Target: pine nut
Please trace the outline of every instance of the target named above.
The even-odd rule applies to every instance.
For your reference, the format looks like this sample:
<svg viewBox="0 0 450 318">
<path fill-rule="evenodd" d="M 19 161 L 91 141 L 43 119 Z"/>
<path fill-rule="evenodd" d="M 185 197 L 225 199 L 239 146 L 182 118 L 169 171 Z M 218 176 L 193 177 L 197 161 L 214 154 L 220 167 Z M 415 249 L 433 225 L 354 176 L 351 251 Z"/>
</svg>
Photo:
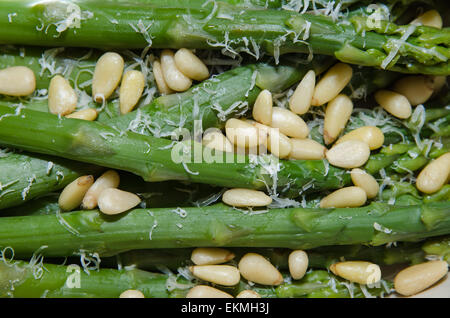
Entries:
<svg viewBox="0 0 450 318">
<path fill-rule="evenodd" d="M 301 81 L 294 92 L 289 101 L 289 106 L 292 112 L 301 115 L 307 113 L 311 105 L 312 95 L 313 97 L 315 86 L 315 73 L 312 69 L 306 73 L 306 74 Z"/>
<path fill-rule="evenodd" d="M 280 272 L 266 259 L 262 256 L 258 254 L 254 253 L 246 253 L 241 259 L 238 265 L 239 270 L 242 276 L 249 281 L 260 284 L 267 285 L 278 285 L 283 282 L 283 278 Z"/>
<path fill-rule="evenodd" d="M 34 73 L 31 69 L 23 66 L 13 66 L 0 70 L 0 94 L 11 96 L 25 96 L 29 95 L 33 93 L 36 87 L 36 81 Z"/>
<path fill-rule="evenodd" d="M 112 188 L 117 188 L 119 185 L 120 179 L 119 175 L 116 171 L 112 170 L 108 170 L 101 175 L 93 184 L 88 190 L 85 195 L 82 201 L 82 205 L 84 209 L 92 209 L 96 208 L 98 203 L 98 199 L 100 195 L 105 189 Z"/>
<path fill-rule="evenodd" d="M 240 207 L 259 207 L 266 206 L 272 203 L 272 198 L 266 195 L 264 192 L 250 189 L 238 188 L 228 190 L 223 194 L 222 199 L 223 202 L 231 206 Z"/>
<path fill-rule="evenodd" d="M 415 106 L 416 105 L 422 104 L 428 100 L 432 96 L 433 92 L 433 80 L 431 77 L 419 75 L 414 76 L 408 76 L 401 79 L 395 82 L 394 87 L 394 91 L 405 96 L 407 98 L 411 105 Z"/>
<path fill-rule="evenodd" d="M 143 92 L 145 85 L 145 78 L 142 72 L 134 70 L 132 70 L 125 73 L 123 77 L 120 89 L 120 108 L 121 114 L 125 114 L 131 111 L 135 107 L 139 100 Z"/>
<path fill-rule="evenodd" d="M 238 298 L 261 298 L 261 295 L 256 292 L 252 290 L 243 290 L 235 297 Z"/>
<path fill-rule="evenodd" d="M 292 147 L 292 149 L 289 155 L 289 159 L 302 160 L 321 160 L 325 157 L 326 148 L 319 143 L 311 139 L 297 139 L 291 138 L 290 140 Z"/>
<path fill-rule="evenodd" d="M 227 262 L 231 260 L 235 257 L 235 254 L 225 249 L 221 248 L 205 247 L 197 248 L 192 251 L 191 257 L 191 261 L 196 265 L 214 265 L 223 263 Z"/>
<path fill-rule="evenodd" d="M 417 294 L 433 285 L 444 277 L 448 271 L 448 265 L 446 261 L 431 261 L 411 266 L 404 269 L 397 274 L 394 279 L 394 287 L 396 292 L 404 296 L 409 296 Z"/>
<path fill-rule="evenodd" d="M 379 185 L 375 178 L 363 170 L 359 169 L 360 168 L 356 168 L 351 170 L 351 178 L 354 185 L 359 187 L 361 188 L 366 192 L 367 198 L 373 198 L 377 196 L 379 189 Z"/>
<path fill-rule="evenodd" d="M 272 109 L 273 105 L 272 96 L 271 92 L 267 90 L 262 90 L 259 94 L 254 104 L 252 114 L 254 119 L 259 122 L 265 125 L 271 125 L 272 119 Z"/>
<path fill-rule="evenodd" d="M 273 129 L 269 129 L 269 132 L 267 142 L 267 147 L 272 154 L 280 158 L 284 158 L 288 156 L 290 154 L 292 147 L 291 143 L 289 138 L 283 134 L 277 129 L 271 128 Z"/>
<path fill-rule="evenodd" d="M 181 48 L 175 53 L 174 58 L 175 63 L 177 68 L 186 76 L 194 80 L 199 81 L 206 80 L 209 76 L 209 71 L 206 65 L 194 54 L 189 50 L 185 48 Z"/>
<path fill-rule="evenodd" d="M 161 62 L 161 67 L 165 82 L 172 90 L 180 92 L 187 90 L 192 84 L 192 80 L 183 74 L 177 67 L 174 60 L 174 53 L 170 50 L 166 49 L 161 52 L 160 60 Z"/>
<path fill-rule="evenodd" d="M 86 176 L 82 176 L 78 178 L 66 186 L 59 196 L 58 202 L 59 206 L 62 210 L 69 211 L 74 209 L 78 207 L 81 203 L 85 194 L 93 183 L 94 179 L 92 175 L 88 175 Z"/>
<path fill-rule="evenodd" d="M 431 82 L 432 80 L 433 90 L 433 94 L 437 94 L 442 88 L 446 83 L 447 79 L 446 76 L 430 76 Z"/>
<path fill-rule="evenodd" d="M 202 140 L 203 145 L 206 147 L 218 150 L 224 152 L 233 152 L 233 146 L 229 140 L 218 130 L 217 131 L 213 130 L 215 131 L 208 132 L 205 134 Z"/>
<path fill-rule="evenodd" d="M 190 289 L 186 296 L 186 298 L 234 298 L 231 295 L 218 289 L 209 286 L 203 285 L 198 285 Z"/>
<path fill-rule="evenodd" d="M 118 214 L 129 210 L 137 205 L 141 202 L 140 198 L 136 195 L 132 193 L 113 188 L 108 188 L 101 192 L 98 198 L 98 205 L 101 212 L 105 214 L 112 215 Z"/>
<path fill-rule="evenodd" d="M 235 266 L 225 265 L 198 265 L 194 266 L 190 266 L 189 268 L 192 274 L 198 278 L 206 281 L 225 286 L 233 286 L 239 283 L 240 279 L 240 275 L 239 271 Z"/>
<path fill-rule="evenodd" d="M 71 114 L 76 108 L 78 99 L 76 94 L 74 90 L 66 79 L 59 75 L 55 75 L 51 80 L 49 85 L 48 98 L 48 103 L 49 111 L 54 114 L 58 114 L 63 116 Z"/>
<path fill-rule="evenodd" d="M 420 24 L 425 26 L 434 27 L 440 29 L 442 28 L 443 24 L 442 18 L 441 17 L 438 11 L 433 9 L 425 12 L 411 22 L 410 24 Z"/>
<path fill-rule="evenodd" d="M 124 291 L 120 294 L 120 298 L 145 298 L 144 294 L 141 291 L 137 290 L 130 290 L 132 289 Z"/>
<path fill-rule="evenodd" d="M 424 193 L 430 194 L 436 192 L 441 189 L 446 182 L 448 182 L 450 171 L 450 152 L 449 152 L 442 155 L 428 164 L 419 174 L 416 180 L 416 185 L 417 189 Z"/>
<path fill-rule="evenodd" d="M 333 264 L 330 267 L 331 272 L 351 282 L 362 284 L 373 284 L 381 280 L 381 270 L 379 266 L 375 264 L 369 262 L 361 261 L 349 261 L 345 262 L 341 262 Z"/>
<path fill-rule="evenodd" d="M 296 250 L 292 252 L 291 252 L 288 258 L 289 270 L 291 275 L 293 279 L 301 279 L 305 274 L 307 270 L 309 261 L 307 253 L 301 250 Z"/>
<path fill-rule="evenodd" d="M 353 110 L 353 104 L 350 98 L 343 94 L 339 94 L 339 95 L 329 102 L 326 108 L 324 122 L 324 138 L 325 144 L 329 144 L 333 142 L 345 127 L 350 117 Z"/>
<path fill-rule="evenodd" d="M 359 207 L 365 204 L 367 197 L 366 192 L 362 188 L 355 186 L 351 186 L 349 187 L 345 187 L 335 191 L 323 198 L 320 202 L 320 208 L 338 208 Z"/>
<path fill-rule="evenodd" d="M 406 97 L 402 95 L 392 91 L 386 90 L 379 90 L 374 94 L 375 99 L 380 105 L 381 107 L 394 116 L 401 119 L 405 119 L 410 117 L 412 112 L 411 105 Z"/>
<path fill-rule="evenodd" d="M 353 70 L 348 64 L 338 63 L 329 69 L 317 84 L 315 88 L 311 103 L 314 106 L 320 106 L 330 101 L 336 97 L 344 88 L 350 81 L 352 76 Z"/>
<path fill-rule="evenodd" d="M 92 108 L 87 108 L 82 110 L 74 112 L 66 116 L 67 118 L 71 118 L 84 120 L 93 121 L 97 118 L 98 114 L 96 110 Z"/>
<path fill-rule="evenodd" d="M 272 112 L 272 121 L 271 126 L 274 128 L 279 128 L 280 132 L 290 137 L 302 139 L 307 137 L 309 133 L 309 128 L 302 118 L 296 114 L 286 109 L 279 107 L 273 107 Z"/>
<path fill-rule="evenodd" d="M 159 61 L 155 60 L 152 65 L 153 70 L 153 74 L 159 91 L 161 95 L 166 95 L 171 94 L 174 92 L 167 84 L 164 78 L 162 71 L 161 65 Z"/>
<path fill-rule="evenodd" d="M 382 131 L 378 127 L 372 126 L 364 126 L 351 131 L 338 139 L 335 144 L 339 144 L 346 141 L 353 140 L 361 141 L 367 143 L 370 149 L 371 150 L 378 149 L 383 145 L 384 141 L 384 135 Z"/>
<path fill-rule="evenodd" d="M 356 168 L 361 166 L 365 164 L 369 158 L 370 154 L 370 149 L 368 145 L 364 142 L 356 140 L 348 140 L 333 146 L 333 147 L 325 153 L 326 157 L 329 162 L 333 165 L 342 168 Z"/>
<path fill-rule="evenodd" d="M 122 57 L 118 54 L 113 52 L 107 52 L 100 57 L 96 64 L 93 77 L 92 84 L 92 89 L 93 99 L 97 102 L 103 102 L 109 98 L 112 94 L 119 84 L 122 77 L 124 66 L 124 61 Z"/>
<path fill-rule="evenodd" d="M 250 148 L 255 147 L 261 144 L 266 144 L 267 140 L 264 134 L 260 134 L 258 129 L 251 124 L 246 122 L 242 120 L 231 118 L 226 123 L 225 127 L 226 135 L 229 141 L 233 144 L 239 147 L 244 148 Z"/>
</svg>

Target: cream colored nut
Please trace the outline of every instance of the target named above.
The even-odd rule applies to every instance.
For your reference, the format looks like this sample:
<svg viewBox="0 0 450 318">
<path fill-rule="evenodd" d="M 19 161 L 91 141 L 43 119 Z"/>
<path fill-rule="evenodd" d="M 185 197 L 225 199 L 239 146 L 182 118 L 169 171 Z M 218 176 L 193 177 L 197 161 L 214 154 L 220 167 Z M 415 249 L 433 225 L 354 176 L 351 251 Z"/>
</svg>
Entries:
<svg viewBox="0 0 450 318">
<path fill-rule="evenodd" d="M 174 91 L 169 87 L 165 81 L 160 62 L 157 60 L 155 60 L 152 65 L 153 70 L 153 74 L 159 91 L 161 95 L 165 95 L 172 94 Z"/>
<path fill-rule="evenodd" d="M 387 90 L 379 90 L 374 94 L 375 99 L 380 105 L 381 107 L 394 116 L 401 119 L 405 119 L 410 117 L 412 112 L 412 108 L 410 103 L 405 96 L 395 92 Z"/>
<path fill-rule="evenodd" d="M 51 80 L 49 85 L 48 96 L 48 103 L 49 111 L 54 114 L 58 114 L 63 116 L 71 114 L 76 108 L 78 99 L 76 94 L 74 90 L 66 79 L 59 75 L 55 75 Z"/>
<path fill-rule="evenodd" d="M 232 118 L 232 119 L 227 120 L 225 127 L 226 135 L 229 141 L 233 144 L 239 147 L 244 148 L 250 148 L 255 147 L 261 144 L 267 144 L 267 139 L 265 134 L 260 134 L 258 129 L 251 124 L 245 121 L 237 119 Z"/>
<path fill-rule="evenodd" d="M 365 204 L 367 197 L 366 192 L 362 188 L 355 186 L 351 186 L 349 187 L 345 187 L 335 191 L 323 198 L 320 202 L 320 208 L 340 208 L 355 207 L 359 207 Z"/>
<path fill-rule="evenodd" d="M 172 90 L 180 92 L 185 91 L 190 88 L 192 84 L 192 80 L 183 74 L 177 67 L 174 60 L 174 53 L 170 50 L 166 49 L 161 52 L 160 60 L 162 72 L 166 83 Z"/>
<path fill-rule="evenodd" d="M 375 178 L 363 170 L 358 168 L 356 168 L 351 170 L 351 178 L 354 185 L 359 187 L 361 188 L 366 192 L 367 198 L 372 198 L 376 197 L 379 191 L 379 185 Z"/>
<path fill-rule="evenodd" d="M 339 95 L 329 102 L 326 108 L 324 122 L 324 140 L 327 145 L 331 143 L 335 140 L 345 127 L 352 113 L 353 109 L 353 104 L 350 98 L 343 94 L 339 94 Z"/>
<path fill-rule="evenodd" d="M 87 108 L 82 110 L 74 112 L 66 116 L 67 118 L 71 118 L 84 120 L 93 121 L 97 118 L 98 114 L 96 110 L 92 108 Z"/>
<path fill-rule="evenodd" d="M 333 264 L 330 267 L 331 272 L 351 282 L 362 284 L 373 284 L 381 280 L 381 270 L 379 266 L 375 264 L 369 262 L 361 261 L 349 261 L 345 262 L 341 262 Z"/>
<path fill-rule="evenodd" d="M 317 84 L 315 88 L 311 103 L 314 106 L 320 106 L 330 101 L 336 97 L 344 88 L 350 81 L 352 76 L 353 70 L 349 65 L 341 63 L 337 63 L 327 71 Z"/>
<path fill-rule="evenodd" d="M 296 250 L 292 252 L 291 252 L 288 258 L 289 271 L 293 279 L 301 279 L 305 274 L 307 270 L 309 261 L 307 253 L 301 250 Z"/>
<path fill-rule="evenodd" d="M 326 157 L 325 156 L 326 148 L 319 143 L 311 139 L 299 139 L 291 138 L 290 140 L 292 147 L 289 157 L 290 159 L 301 160 L 320 160 Z"/>
<path fill-rule="evenodd" d="M 238 298 L 261 298 L 261 295 L 256 292 L 252 290 L 243 290 L 235 297 Z"/>
<path fill-rule="evenodd" d="M 294 92 L 289 101 L 289 106 L 292 112 L 301 115 L 307 113 L 311 105 L 311 102 L 315 87 L 315 73 L 312 69 L 306 73 L 306 74 L 301 81 Z"/>
<path fill-rule="evenodd" d="M 224 263 L 232 260 L 236 255 L 228 250 L 221 248 L 207 247 L 203 247 L 194 249 L 191 255 L 191 261 L 196 265 L 214 265 Z"/>
<path fill-rule="evenodd" d="M 273 103 L 272 96 L 271 92 L 267 90 L 262 90 L 259 94 L 254 104 L 252 114 L 254 119 L 259 122 L 265 125 L 271 125 L 272 119 L 272 111 Z"/>
<path fill-rule="evenodd" d="M 231 206 L 240 207 L 257 207 L 266 206 L 272 203 L 272 198 L 265 194 L 264 192 L 250 189 L 238 188 L 226 190 L 222 197 L 222 201 L 227 204 Z"/>
<path fill-rule="evenodd" d="M 274 155 L 280 158 L 284 158 L 288 156 L 290 154 L 292 147 L 292 145 L 289 138 L 280 132 L 278 129 L 272 128 L 273 129 L 269 129 L 269 132 L 267 142 L 267 147 L 270 152 Z"/>
<path fill-rule="evenodd" d="M 448 266 L 447 262 L 439 260 L 440 261 L 431 261 L 411 266 L 404 269 L 397 274 L 394 279 L 394 288 L 396 292 L 404 296 L 409 296 L 414 295 L 424 290 L 433 285 L 445 276 L 448 271 Z"/>
<path fill-rule="evenodd" d="M 233 152 L 233 146 L 229 140 L 218 130 L 212 130 L 212 131 L 205 133 L 205 134 L 202 140 L 203 145 L 206 147 L 218 150 L 224 152 Z"/>
<path fill-rule="evenodd" d="M 88 175 L 86 176 L 82 176 L 78 178 L 66 186 L 59 196 L 58 202 L 59 206 L 62 210 L 69 211 L 74 209 L 78 207 L 81 203 L 85 194 L 94 182 L 94 179 L 92 175 Z"/>
<path fill-rule="evenodd" d="M 383 145 L 384 141 L 384 135 L 382 131 L 378 127 L 372 126 L 364 126 L 351 131 L 338 139 L 335 144 L 339 144 L 345 141 L 351 140 L 355 140 L 364 142 L 368 144 L 370 150 L 378 149 Z"/>
<path fill-rule="evenodd" d="M 446 76 L 430 76 L 431 81 L 432 79 L 433 90 L 433 94 L 437 94 L 442 88 L 446 83 L 447 79 L 446 80 Z"/>
<path fill-rule="evenodd" d="M 181 48 L 175 53 L 174 58 L 175 63 L 177 68 L 186 76 L 194 80 L 199 81 L 206 80 L 209 76 L 209 71 L 206 65 L 194 54 L 189 50 L 185 48 Z"/>
<path fill-rule="evenodd" d="M 443 24 L 442 18 L 441 17 L 438 11 L 433 9 L 425 12 L 411 22 L 411 24 L 420 24 L 425 26 L 434 27 L 440 29 L 442 28 Z"/>
<path fill-rule="evenodd" d="M 124 66 L 124 61 L 122 57 L 118 54 L 113 52 L 107 52 L 100 57 L 96 64 L 93 77 L 92 84 L 92 93 L 93 99 L 97 102 L 102 102 L 108 99 L 112 94 L 119 84 L 122 77 Z"/>
<path fill-rule="evenodd" d="M 442 155 L 425 166 L 419 174 L 416 180 L 416 186 L 419 191 L 429 194 L 436 192 L 441 189 L 448 180 L 450 172 L 450 152 L 449 152 Z"/>
<path fill-rule="evenodd" d="M 198 285 L 190 289 L 186 296 L 186 298 L 234 298 L 231 295 L 218 289 L 209 286 L 203 285 Z"/>
<path fill-rule="evenodd" d="M 145 298 L 144 294 L 141 291 L 137 290 L 130 290 L 132 289 L 124 291 L 120 294 L 120 298 Z"/>
<path fill-rule="evenodd" d="M 84 209 L 92 209 L 96 208 L 98 203 L 98 199 L 101 193 L 106 189 L 112 188 L 116 188 L 119 186 L 120 178 L 119 174 L 113 170 L 108 170 L 101 175 L 93 184 L 88 190 L 85 195 L 82 201 L 82 205 Z"/>
<path fill-rule="evenodd" d="M 242 276 L 249 281 L 260 284 L 265 285 L 278 285 L 283 282 L 283 278 L 281 274 L 267 259 L 260 255 L 255 253 L 246 253 L 241 259 L 238 265 L 239 270 Z"/>
<path fill-rule="evenodd" d="M 121 114 L 125 114 L 133 110 L 136 105 L 141 97 L 145 86 L 145 78 L 142 72 L 136 70 L 132 70 L 125 73 L 123 77 L 120 89 L 120 98 L 119 96 L 120 110 Z"/>
<path fill-rule="evenodd" d="M 36 81 L 34 73 L 31 69 L 23 66 L 13 66 L 0 70 L 0 94 L 11 96 L 25 96 L 29 95 L 33 93 L 36 87 Z"/>
<path fill-rule="evenodd" d="M 370 149 L 367 143 L 361 141 L 355 140 L 348 140 L 333 146 L 333 147 L 325 153 L 326 157 L 329 162 L 334 166 L 342 168 L 356 168 L 361 166 L 365 164 L 369 158 L 370 154 Z"/>
<path fill-rule="evenodd" d="M 422 104 L 428 100 L 432 95 L 434 90 L 433 87 L 433 79 L 428 76 L 419 75 L 410 76 L 404 77 L 395 82 L 393 90 L 398 93 L 404 95 L 413 106 L 417 105 Z"/>
<path fill-rule="evenodd" d="M 123 212 L 127 211 L 136 206 L 141 202 L 140 198 L 136 195 L 132 193 L 113 188 L 110 188 L 103 190 L 98 198 L 98 205 L 101 212 L 105 214 L 112 215 L 119 214 Z"/>
<path fill-rule="evenodd" d="M 189 268 L 192 274 L 198 278 L 206 281 L 225 286 L 233 286 L 239 283 L 240 279 L 240 275 L 239 271 L 235 266 L 225 265 L 198 265 L 194 266 L 190 266 Z"/>
<path fill-rule="evenodd" d="M 279 128 L 280 132 L 290 137 L 302 139 L 307 137 L 309 133 L 309 129 L 307 125 L 300 116 L 294 113 L 289 110 L 279 107 L 273 107 L 272 114 L 272 121 L 271 126 L 274 128 Z"/>
</svg>

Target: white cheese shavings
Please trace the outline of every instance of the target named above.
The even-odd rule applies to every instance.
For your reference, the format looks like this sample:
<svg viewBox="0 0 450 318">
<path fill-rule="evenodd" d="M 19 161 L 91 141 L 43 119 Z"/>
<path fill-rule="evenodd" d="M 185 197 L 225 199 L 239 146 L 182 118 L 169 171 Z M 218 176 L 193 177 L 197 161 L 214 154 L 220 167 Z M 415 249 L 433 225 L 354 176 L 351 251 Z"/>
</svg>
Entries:
<svg viewBox="0 0 450 318">
<path fill-rule="evenodd" d="M 409 36 L 415 31 L 416 27 L 415 25 L 410 25 L 400 39 L 391 40 L 393 47 L 389 53 L 380 65 L 382 69 L 386 69 L 386 68 L 396 56 L 402 45 L 404 45 Z"/>
<path fill-rule="evenodd" d="M 45 29 L 45 33 L 47 33 L 49 28 L 53 25 L 56 26 L 56 31 L 60 34 L 65 31 L 69 29 L 76 28 L 80 28 L 82 20 L 92 19 L 94 17 L 94 13 L 86 10 L 82 10 L 79 6 L 71 1 L 42 1 L 35 4 L 36 5 L 44 5 L 43 18 L 39 20 L 41 20 L 42 26 L 36 29 L 43 30 L 47 22 L 47 26 Z"/>
<path fill-rule="evenodd" d="M 387 234 L 391 234 L 393 231 L 392 230 L 385 227 L 376 222 L 374 222 L 373 226 L 375 230 L 386 233 Z"/>
</svg>

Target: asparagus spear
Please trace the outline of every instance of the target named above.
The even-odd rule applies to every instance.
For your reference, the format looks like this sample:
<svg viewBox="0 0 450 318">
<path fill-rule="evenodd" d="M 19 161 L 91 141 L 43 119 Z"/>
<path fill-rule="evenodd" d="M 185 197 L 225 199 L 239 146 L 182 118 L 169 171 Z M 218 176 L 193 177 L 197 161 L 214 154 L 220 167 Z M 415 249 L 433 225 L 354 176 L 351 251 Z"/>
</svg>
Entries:
<svg viewBox="0 0 450 318">
<path fill-rule="evenodd" d="M 81 250 L 96 252 L 101 256 L 107 256 L 134 249 L 216 246 L 243 247 L 280 247 L 300 249 L 309 249 L 322 246 L 360 244 L 364 244 L 376 246 L 397 241 L 415 241 L 434 236 L 450 234 L 449 202 L 435 202 L 411 206 L 390 205 L 383 203 L 375 203 L 359 208 L 335 209 L 317 209 L 299 208 L 271 209 L 264 213 L 254 214 L 220 204 L 205 207 L 183 208 L 183 213 L 178 209 L 135 209 L 123 215 L 113 217 L 102 215 L 97 210 L 72 212 L 63 214 L 0 218 L 0 248 L 10 246 L 19 257 L 29 256 L 42 246 L 46 245 L 44 255 L 54 257 L 70 256 Z"/>
<path fill-rule="evenodd" d="M 179 128 L 184 121 L 185 127 L 193 127 L 195 117 L 193 113 L 194 110 L 202 115 L 202 123 L 205 128 L 223 125 L 223 121 L 238 112 L 245 111 L 254 101 L 259 91 L 266 88 L 276 91 L 285 89 L 301 78 L 307 68 L 297 68 L 286 66 L 273 67 L 265 64 L 255 66 L 246 66 L 222 73 L 218 76 L 193 87 L 188 92 L 160 97 L 155 100 L 149 105 L 127 115 L 114 119 L 109 118 L 106 112 L 98 119 L 115 127 L 128 128 L 140 133 L 168 134 L 172 129 Z M 9 192 L 9 200 L 1 200 L 0 208 L 17 205 L 24 201 L 21 195 L 22 188 L 17 187 L 14 192 Z M 41 195 L 61 188 L 66 184 L 52 188 L 46 188 L 46 180 L 37 179 L 33 185 L 36 195 Z M 35 164 L 28 174 L 22 173 L 22 179 L 29 179 L 36 175 L 45 175 L 47 171 L 47 166 Z M 39 110 L 45 110 L 47 106 L 45 101 L 34 101 L 29 104 L 20 104 L 20 107 Z M 28 161 L 36 161 L 24 154 L 15 156 L 16 164 L 26 166 Z M 312 66 L 319 72 L 328 66 L 329 62 L 319 58 Z M 9 174 L 1 177 L 2 184 L 9 184 L 17 178 Z M 67 182 L 71 182 L 81 174 L 72 171 L 71 177 L 65 172 Z M 220 112 L 220 116 L 216 118 L 215 111 L 211 110 L 210 105 L 216 105 Z M 18 106 L 14 103 L 1 101 L 5 105 Z M 211 89 L 215 89 L 215 94 L 211 94 Z M 113 104 L 113 108 L 119 105 Z M 118 113 L 118 107 L 114 110 Z M 70 161 L 66 161 L 68 166 Z"/>
<path fill-rule="evenodd" d="M 195 284 L 182 278 L 178 278 L 173 274 L 162 274 L 148 272 L 136 269 L 126 270 L 101 269 L 87 273 L 83 272 L 79 266 L 75 265 L 63 266 L 33 261 L 29 263 L 21 261 L 0 262 L 0 297 L 18 297 L 35 298 L 39 297 L 54 298 L 73 298 L 77 297 L 102 298 L 118 298 L 123 291 L 130 289 L 140 290 L 146 298 L 177 298 L 184 297 Z M 353 294 L 346 288 L 347 284 L 332 274 L 325 271 L 313 271 L 306 274 L 304 278 L 294 283 L 286 283 L 279 286 L 275 289 L 270 287 L 258 286 L 252 288 L 265 297 L 339 297 L 343 298 L 356 297 L 365 297 L 361 286 L 354 286 Z M 387 290 L 381 287 L 366 287 L 372 296 L 380 296 L 391 291 L 391 284 L 386 283 Z M 235 295 L 244 288 L 248 289 L 247 284 L 243 281 L 237 287 L 222 287 L 225 291 Z"/>
<path fill-rule="evenodd" d="M 6 106 L 0 106 L 0 143 L 29 151 L 40 152 L 126 171 L 139 175 L 147 181 L 182 180 L 231 187 L 263 188 L 267 186 L 284 186 L 283 192 L 297 193 L 313 178 L 315 190 L 324 189 L 336 189 L 349 182 L 350 178 L 346 171 L 329 165 L 323 161 L 279 161 L 271 156 L 253 156 L 249 157 L 238 154 L 228 154 L 218 153 L 218 157 L 210 163 L 199 161 L 197 156 L 207 153 L 200 143 L 188 141 L 177 143 L 171 141 L 129 132 L 125 133 L 99 123 L 58 117 L 51 114 L 19 108 L 13 109 Z M 189 149 L 195 157 L 192 163 L 186 163 L 184 156 Z"/>
<path fill-rule="evenodd" d="M 1 174 L 0 193 L 0 209 L 7 207 L 16 206 L 26 201 L 46 193 L 60 189 L 81 175 L 90 174 L 95 174 L 101 171 L 100 167 L 95 166 L 54 157 L 23 153 L 15 153 L 9 152 L 0 157 Z"/>
<path fill-rule="evenodd" d="M 298 52 L 332 55 L 345 62 L 355 64 L 380 67 L 403 72 L 419 72 L 424 74 L 445 75 L 450 73 L 448 60 L 450 53 L 448 47 L 448 29 L 439 30 L 423 26 L 397 26 L 391 23 L 387 31 L 369 25 L 367 17 L 350 18 L 350 23 L 335 23 L 331 18 L 282 10 L 243 9 L 220 1 L 205 3 L 200 7 L 161 3 L 145 4 L 136 2 L 140 6 L 132 6 L 124 2 L 79 1 L 70 5 L 68 10 L 67 5 L 56 2 L 36 2 L 29 0 L 20 2 L 10 0 L 1 2 L 0 11 L 16 13 L 11 19 L 11 23 L 5 19 L 0 22 L 0 30 L 8 30 L 0 33 L 1 43 L 35 45 L 131 48 L 142 48 L 150 46 L 154 48 L 222 48 L 224 53 L 234 56 L 240 52 L 247 52 L 258 58 L 264 52 L 274 55 L 277 62 L 280 54 Z M 79 12 L 74 19 L 68 19 L 70 12 Z"/>
<path fill-rule="evenodd" d="M 86 90 L 89 95 L 91 92 L 91 86 L 86 84 L 92 77 L 96 62 L 101 52 L 90 49 L 71 48 L 70 50 L 63 48 L 55 48 L 45 49 L 38 47 L 16 47 L 4 45 L 0 47 L 0 69 L 15 66 L 25 66 L 31 69 L 34 73 L 36 77 L 36 89 L 48 89 L 51 78 L 56 74 L 61 74 L 81 89 Z"/>
<path fill-rule="evenodd" d="M 320 269 L 327 269 L 330 265 L 343 259 L 347 261 L 355 260 L 364 261 L 369 261 L 379 265 L 408 264 L 416 264 L 425 261 L 425 253 L 422 248 L 423 243 L 403 243 L 399 242 L 395 247 L 377 246 L 350 245 L 323 247 L 315 248 L 307 251 L 309 268 Z M 102 258 L 101 263 L 103 267 L 116 268 L 120 265 L 121 266 L 135 267 L 144 270 L 156 270 L 162 267 L 166 267 L 172 270 L 182 267 L 192 265 L 190 260 L 193 249 L 191 248 L 166 249 L 149 249 L 133 250 L 119 254 L 115 256 Z M 226 248 L 230 251 L 235 254 L 234 260 L 238 260 L 245 254 L 250 252 L 262 255 L 271 261 L 270 262 L 280 270 L 288 270 L 288 257 L 292 250 L 281 248 Z M 437 251 L 429 254 L 444 256 L 449 253 Z M 447 242 L 443 239 L 434 240 L 436 246 L 440 246 L 441 242 Z"/>
</svg>

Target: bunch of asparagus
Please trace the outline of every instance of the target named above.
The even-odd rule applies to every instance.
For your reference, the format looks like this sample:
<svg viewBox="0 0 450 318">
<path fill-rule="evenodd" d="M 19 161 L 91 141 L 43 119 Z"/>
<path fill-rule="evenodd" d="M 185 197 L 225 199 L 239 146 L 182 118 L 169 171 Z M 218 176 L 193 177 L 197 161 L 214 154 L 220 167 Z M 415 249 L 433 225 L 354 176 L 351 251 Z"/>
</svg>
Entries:
<svg viewBox="0 0 450 318">
<path fill-rule="evenodd" d="M 374 7 L 370 2 L 353 0 L 305 2 L 301 1 L 179 0 L 162 1 L 140 0 L 89 1 L 1 1 L 0 10 L 9 16 L 0 25 L 0 120 L 0 297 L 117 297 L 129 289 L 145 297 L 192 297 L 196 287 L 214 286 L 223 295 L 239 295 L 250 290 L 263 297 L 362 297 L 387 295 L 403 289 L 388 276 L 370 285 L 350 278 L 337 269 L 337 264 L 366 261 L 382 266 L 426 264 L 430 257 L 450 261 L 450 192 L 448 164 L 442 171 L 445 180 L 437 190 L 425 191 L 414 184 L 420 172 L 448 155 L 450 146 L 448 91 L 444 77 L 449 74 L 450 36 L 436 10 L 449 10 L 441 1 L 387 1 Z M 297 84 L 311 72 L 320 76 L 338 62 L 351 64 L 352 78 L 341 92 L 351 97 L 357 106 L 340 135 L 368 126 L 377 126 L 383 133 L 383 143 L 361 167 L 381 183 L 380 190 L 363 206 L 321 207 L 325 195 L 353 184 L 349 169 L 332 164 L 327 160 L 302 160 L 250 153 L 246 151 L 215 152 L 223 161 L 196 160 L 195 154 L 211 151 L 194 134 L 211 128 L 224 129 L 229 119 L 250 118 L 253 106 L 264 92 L 270 92 L 278 106 L 286 108 Z M 99 203 L 90 208 L 82 201 L 91 181 L 72 209 L 61 203 L 64 192 L 84 177 L 101 178 L 108 169 L 119 171 L 121 189 L 138 195 L 136 203 L 113 216 Z M 121 91 L 115 87 L 99 102 L 92 82 L 105 50 L 120 52 L 125 71 L 140 69 L 144 83 L 132 111 L 121 114 Z M 161 89 L 157 66 L 168 49 L 193 49 L 213 75 L 182 91 L 166 93 Z M 398 118 L 375 104 L 372 94 L 396 86 L 403 73 L 419 74 L 433 85 L 429 96 L 406 118 Z M 192 258 L 198 248 L 234 255 L 221 261 L 240 269 L 242 277 L 230 287 L 195 274 L 195 266 L 204 266 Z M 95 109 L 95 121 L 70 118 L 51 110 L 51 84 L 58 75 L 76 88 L 77 109 Z M 243 269 L 242 259 L 255 252 L 273 263 L 282 279 L 275 284 L 254 283 Z M 218 202 L 228 188 L 250 189 L 269 193 L 272 202 L 263 208 L 249 209 Z M 10 94 L 1 86 L 12 78 L 1 74 L 15 67 L 27 67 L 35 76 L 32 94 Z M 323 121 L 325 105 L 301 114 L 309 126 L 309 138 L 324 146 Z M 292 274 L 291 251 L 306 250 L 310 270 L 297 278 Z M 173 159 L 176 148 L 190 159 L 181 163 Z M 418 6 L 431 12 L 411 22 Z M 184 142 L 175 138 L 184 130 L 195 137 Z M 112 209 L 120 209 L 121 202 L 114 202 Z"/>
</svg>

